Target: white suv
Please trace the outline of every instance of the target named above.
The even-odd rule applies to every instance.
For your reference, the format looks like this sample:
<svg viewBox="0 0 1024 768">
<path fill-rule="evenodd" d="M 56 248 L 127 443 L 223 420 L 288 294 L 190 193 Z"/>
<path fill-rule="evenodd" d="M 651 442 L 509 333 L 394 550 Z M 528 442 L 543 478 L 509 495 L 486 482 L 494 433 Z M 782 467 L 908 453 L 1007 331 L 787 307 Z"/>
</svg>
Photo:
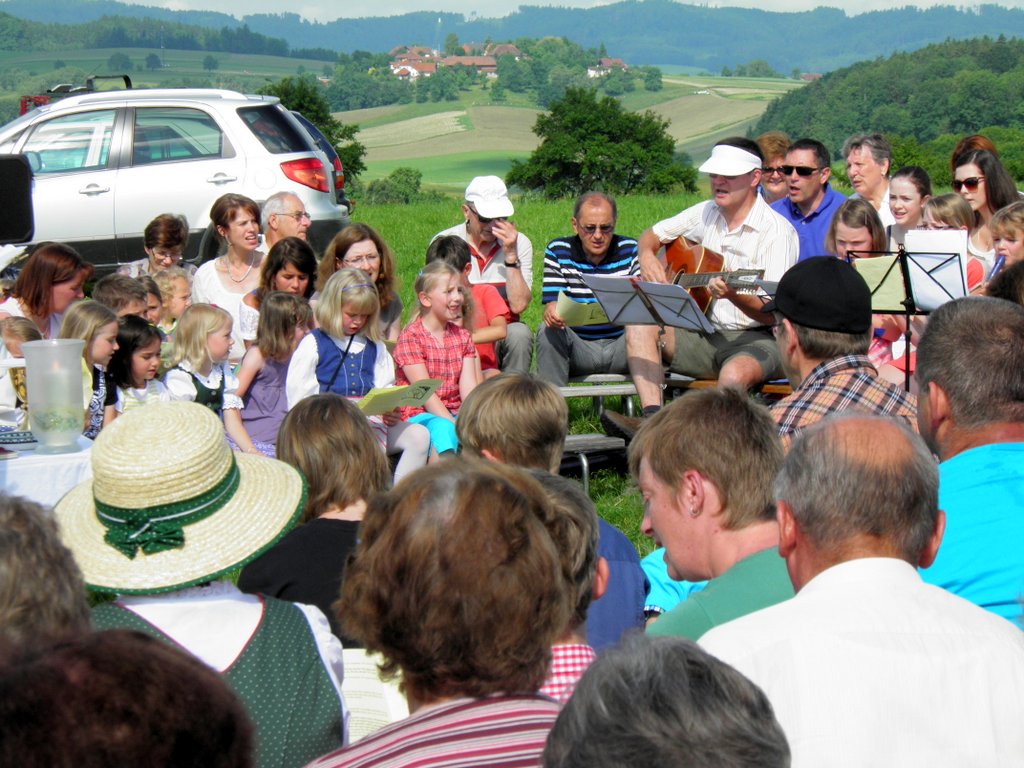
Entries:
<svg viewBox="0 0 1024 768">
<path fill-rule="evenodd" d="M 241 193 L 261 203 L 274 192 L 289 191 L 299 196 L 313 219 L 308 238 L 319 252 L 348 221 L 348 208 L 336 202 L 334 171 L 298 121 L 276 98 L 212 89 L 145 89 L 96 92 L 67 98 L 33 110 L 0 129 L 0 154 L 24 154 L 33 170 L 32 194 L 35 223 L 34 243 L 46 240 L 68 243 L 103 270 L 143 257 L 142 232 L 152 217 L 165 212 L 185 214 L 192 232 L 185 257 L 198 262 L 213 257 L 220 245 L 208 218 L 212 203 L 225 192 Z"/>
</svg>

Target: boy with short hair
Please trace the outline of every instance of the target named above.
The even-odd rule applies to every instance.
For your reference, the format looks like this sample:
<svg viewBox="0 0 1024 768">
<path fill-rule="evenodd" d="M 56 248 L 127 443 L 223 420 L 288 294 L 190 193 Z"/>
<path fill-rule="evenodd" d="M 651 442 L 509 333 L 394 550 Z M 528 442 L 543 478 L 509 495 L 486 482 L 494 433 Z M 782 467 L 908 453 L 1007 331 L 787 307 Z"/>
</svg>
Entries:
<svg viewBox="0 0 1024 768">
<path fill-rule="evenodd" d="M 134 315 L 144 319 L 147 311 L 147 291 L 144 285 L 138 281 L 127 276 L 114 273 L 106 276 L 97 281 L 93 288 L 92 295 L 93 300 L 111 309 L 119 318 L 129 315 Z"/>
<path fill-rule="evenodd" d="M 455 428 L 463 452 L 493 461 L 558 473 L 568 427 L 568 410 L 564 399 L 554 385 L 525 374 L 504 373 L 477 386 L 463 403 Z M 625 631 L 644 626 L 644 606 L 648 586 L 634 546 L 617 528 L 598 517 L 599 538 L 598 553 L 608 564 L 607 590 L 602 599 L 594 603 L 586 618 L 586 640 L 597 651 L 616 644 Z"/>
</svg>

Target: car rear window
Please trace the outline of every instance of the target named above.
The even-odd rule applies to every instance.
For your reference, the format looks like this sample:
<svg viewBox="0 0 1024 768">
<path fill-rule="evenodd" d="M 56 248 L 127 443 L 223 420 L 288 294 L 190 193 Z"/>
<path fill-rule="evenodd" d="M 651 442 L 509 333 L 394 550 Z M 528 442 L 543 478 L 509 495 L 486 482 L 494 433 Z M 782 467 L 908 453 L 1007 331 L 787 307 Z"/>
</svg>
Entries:
<svg viewBox="0 0 1024 768">
<path fill-rule="evenodd" d="M 243 122 L 252 132 L 269 152 L 276 154 L 311 151 L 310 141 L 293 125 L 276 105 L 262 105 L 260 106 L 240 108 L 238 112 Z"/>
</svg>

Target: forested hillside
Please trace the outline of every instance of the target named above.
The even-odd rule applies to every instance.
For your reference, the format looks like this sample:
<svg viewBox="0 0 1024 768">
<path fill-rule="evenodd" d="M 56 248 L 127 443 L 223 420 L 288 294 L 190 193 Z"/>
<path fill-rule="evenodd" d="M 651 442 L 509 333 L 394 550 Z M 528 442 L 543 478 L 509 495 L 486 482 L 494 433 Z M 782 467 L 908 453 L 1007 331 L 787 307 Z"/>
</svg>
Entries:
<svg viewBox="0 0 1024 768">
<path fill-rule="evenodd" d="M 945 154 L 946 161 L 956 137 L 981 131 L 1001 135 L 1000 148 L 1015 156 L 1024 143 L 1024 41 L 999 37 L 945 42 L 911 53 L 895 54 L 886 59 L 865 62 L 833 72 L 818 81 L 786 95 L 770 105 L 753 131 L 782 130 L 794 137 L 810 136 L 821 140 L 836 153 L 850 134 L 876 130 L 889 136 L 903 153 L 903 161 L 917 160 L 927 166 L 933 162 L 928 156 Z M 933 171 L 948 184 L 949 169 Z M 1024 172 L 1024 163 L 1014 171 L 1019 180 Z"/>
</svg>

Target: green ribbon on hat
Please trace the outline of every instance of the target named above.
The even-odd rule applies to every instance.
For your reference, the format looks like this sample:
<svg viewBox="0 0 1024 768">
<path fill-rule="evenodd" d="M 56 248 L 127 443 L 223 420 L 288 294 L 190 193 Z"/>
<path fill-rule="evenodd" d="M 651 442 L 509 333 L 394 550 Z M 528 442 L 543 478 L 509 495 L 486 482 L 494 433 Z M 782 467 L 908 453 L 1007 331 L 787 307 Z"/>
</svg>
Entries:
<svg viewBox="0 0 1024 768">
<path fill-rule="evenodd" d="M 233 496 L 240 482 L 240 474 L 233 455 L 230 467 L 223 479 L 200 495 L 174 503 L 136 509 L 116 507 L 94 498 L 96 516 L 108 530 L 103 540 L 130 559 L 134 559 L 140 549 L 147 555 L 185 547 L 184 527 L 209 517 L 226 505 Z"/>
</svg>

